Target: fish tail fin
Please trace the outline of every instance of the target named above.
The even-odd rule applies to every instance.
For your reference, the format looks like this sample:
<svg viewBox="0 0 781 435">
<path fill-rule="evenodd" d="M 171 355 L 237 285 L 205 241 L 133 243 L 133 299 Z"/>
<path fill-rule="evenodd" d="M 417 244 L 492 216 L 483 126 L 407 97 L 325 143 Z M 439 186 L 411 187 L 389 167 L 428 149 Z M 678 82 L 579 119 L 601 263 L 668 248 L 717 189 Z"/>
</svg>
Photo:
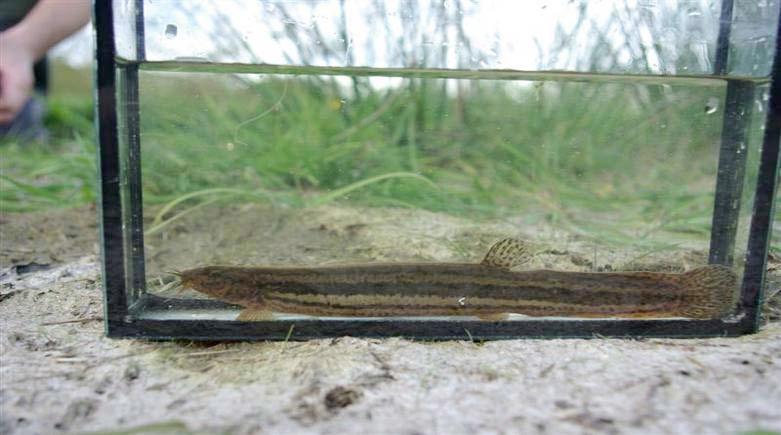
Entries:
<svg viewBox="0 0 781 435">
<path fill-rule="evenodd" d="M 696 297 L 696 301 L 685 308 L 682 314 L 687 317 L 699 319 L 715 319 L 722 318 L 733 312 L 737 302 L 737 275 L 728 267 L 720 265 L 707 265 L 684 273 L 682 285 L 685 290 Z"/>
</svg>

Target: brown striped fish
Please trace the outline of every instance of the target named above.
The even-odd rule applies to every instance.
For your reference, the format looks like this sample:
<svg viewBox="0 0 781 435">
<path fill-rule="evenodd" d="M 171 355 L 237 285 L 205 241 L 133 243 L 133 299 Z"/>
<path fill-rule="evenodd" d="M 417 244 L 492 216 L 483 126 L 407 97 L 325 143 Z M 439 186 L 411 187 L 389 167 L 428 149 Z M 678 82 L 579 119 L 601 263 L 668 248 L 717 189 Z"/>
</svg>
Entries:
<svg viewBox="0 0 781 435">
<path fill-rule="evenodd" d="M 179 272 L 181 286 L 245 308 L 237 320 L 269 320 L 272 312 L 322 316 L 373 317 L 398 316 L 476 316 L 485 320 L 502 320 L 512 313 L 530 316 L 650 318 L 680 317 L 696 319 L 720 318 L 730 313 L 735 306 L 737 277 L 728 267 L 709 265 L 681 273 L 639 272 L 578 272 L 547 270 L 512 271 L 530 258 L 526 244 L 516 239 L 506 239 L 494 244 L 481 263 L 380 263 L 307 267 L 253 267 L 207 266 Z"/>
</svg>

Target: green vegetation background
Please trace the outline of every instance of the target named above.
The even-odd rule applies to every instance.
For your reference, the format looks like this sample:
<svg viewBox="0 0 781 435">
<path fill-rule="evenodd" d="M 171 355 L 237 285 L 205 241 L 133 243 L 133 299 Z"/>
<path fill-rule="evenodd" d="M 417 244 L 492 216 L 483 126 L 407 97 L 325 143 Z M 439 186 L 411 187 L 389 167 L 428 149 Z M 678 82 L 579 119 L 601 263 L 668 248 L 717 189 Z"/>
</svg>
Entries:
<svg viewBox="0 0 781 435">
<path fill-rule="evenodd" d="M 675 245 L 678 240 L 708 240 L 722 112 L 709 110 L 713 105 L 723 108 L 723 90 L 712 87 L 565 83 L 546 82 L 520 88 L 493 81 L 447 84 L 442 80 L 406 80 L 393 87 L 380 90 L 370 87 L 366 79 L 354 79 L 349 92 L 329 78 L 292 79 L 282 76 L 254 82 L 235 76 L 227 80 L 201 75 L 186 77 L 154 72 L 142 78 L 142 118 L 144 198 L 147 207 L 159 213 L 147 231 L 154 231 L 180 214 L 207 203 L 257 201 L 303 207 L 335 201 L 346 204 L 420 208 L 470 217 L 521 217 L 524 222 L 543 220 L 572 232 L 604 242 Z M 0 169 L 0 209 L 12 213 L 88 204 L 96 200 L 95 146 L 90 71 L 55 65 L 47 121 L 52 136 L 49 144 L 2 143 Z M 750 142 L 756 145 L 761 138 L 759 115 Z M 747 185 L 743 210 L 750 211 L 752 184 Z M 748 148 L 755 158 L 756 146 Z"/>
</svg>

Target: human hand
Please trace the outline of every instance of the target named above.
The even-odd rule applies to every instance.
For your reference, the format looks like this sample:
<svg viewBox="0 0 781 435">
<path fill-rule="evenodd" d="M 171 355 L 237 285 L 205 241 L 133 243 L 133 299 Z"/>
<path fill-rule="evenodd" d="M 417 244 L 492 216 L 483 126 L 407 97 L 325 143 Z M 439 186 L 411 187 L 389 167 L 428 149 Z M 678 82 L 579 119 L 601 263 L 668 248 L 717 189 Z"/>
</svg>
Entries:
<svg viewBox="0 0 781 435">
<path fill-rule="evenodd" d="M 0 33 L 0 124 L 9 124 L 22 109 L 30 96 L 34 83 L 33 67 L 35 56 L 28 47 L 11 32 Z"/>
</svg>

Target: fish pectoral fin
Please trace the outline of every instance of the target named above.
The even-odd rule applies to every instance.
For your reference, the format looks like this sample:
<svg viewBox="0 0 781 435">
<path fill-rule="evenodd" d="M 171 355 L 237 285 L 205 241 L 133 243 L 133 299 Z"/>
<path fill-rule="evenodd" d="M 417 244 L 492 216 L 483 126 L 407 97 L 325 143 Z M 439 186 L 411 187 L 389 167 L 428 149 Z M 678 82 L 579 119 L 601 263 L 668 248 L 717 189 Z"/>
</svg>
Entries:
<svg viewBox="0 0 781 435">
<path fill-rule="evenodd" d="M 262 309 L 244 308 L 239 314 L 236 320 L 241 321 L 267 321 L 273 319 L 273 313 L 269 310 Z"/>
<path fill-rule="evenodd" d="M 505 321 L 509 319 L 509 314 L 507 313 L 494 313 L 492 314 L 483 314 L 477 315 L 478 318 L 483 321 Z"/>
<path fill-rule="evenodd" d="M 494 244 L 487 253 L 481 264 L 488 266 L 509 270 L 513 268 L 521 265 L 527 262 L 531 259 L 532 255 L 530 247 L 528 243 L 516 238 L 506 238 Z"/>
</svg>

